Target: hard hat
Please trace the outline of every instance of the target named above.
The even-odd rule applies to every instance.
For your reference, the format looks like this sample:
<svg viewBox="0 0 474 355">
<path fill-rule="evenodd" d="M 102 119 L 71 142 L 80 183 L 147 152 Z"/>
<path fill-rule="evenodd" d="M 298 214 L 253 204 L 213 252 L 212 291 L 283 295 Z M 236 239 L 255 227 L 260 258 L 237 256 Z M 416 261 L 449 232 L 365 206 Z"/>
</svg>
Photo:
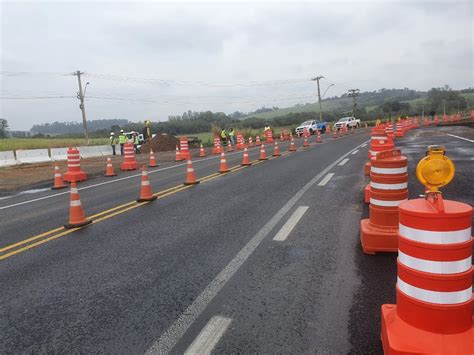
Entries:
<svg viewBox="0 0 474 355">
<path fill-rule="evenodd" d="M 124 130 L 122 129 L 121 128 L 120 133 L 124 133 Z"/>
<path fill-rule="evenodd" d="M 114 132 L 111 132 L 110 135 L 114 135 Z"/>
</svg>

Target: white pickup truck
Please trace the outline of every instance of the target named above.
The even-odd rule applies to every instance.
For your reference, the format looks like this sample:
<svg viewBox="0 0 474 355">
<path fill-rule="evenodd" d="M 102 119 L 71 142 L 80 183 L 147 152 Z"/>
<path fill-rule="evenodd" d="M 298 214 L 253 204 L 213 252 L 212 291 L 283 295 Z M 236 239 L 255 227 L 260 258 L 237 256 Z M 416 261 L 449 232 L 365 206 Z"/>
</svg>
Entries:
<svg viewBox="0 0 474 355">
<path fill-rule="evenodd" d="M 305 129 L 307 130 L 310 135 L 315 134 L 319 131 L 322 133 L 325 133 L 326 129 L 327 122 L 321 122 L 317 120 L 312 120 L 310 121 L 306 121 L 296 128 L 295 131 L 298 136 L 302 135 Z"/>
<path fill-rule="evenodd" d="M 346 117 L 339 119 L 335 124 L 336 129 L 340 129 L 345 127 L 350 128 L 355 127 L 353 128 L 358 128 L 360 125 L 360 119 L 356 119 L 355 117 Z"/>
</svg>

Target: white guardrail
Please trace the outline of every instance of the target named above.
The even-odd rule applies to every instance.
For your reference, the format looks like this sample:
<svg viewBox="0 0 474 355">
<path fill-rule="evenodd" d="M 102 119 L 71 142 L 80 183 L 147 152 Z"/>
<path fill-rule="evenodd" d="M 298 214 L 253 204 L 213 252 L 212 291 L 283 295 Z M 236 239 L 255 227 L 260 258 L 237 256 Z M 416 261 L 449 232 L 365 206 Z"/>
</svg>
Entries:
<svg viewBox="0 0 474 355">
<path fill-rule="evenodd" d="M 67 152 L 68 148 L 53 148 L 49 149 L 33 149 L 10 151 L 0 151 L 0 167 L 10 166 L 27 163 L 30 164 L 53 161 L 67 160 Z M 86 146 L 78 147 L 81 157 L 82 158 L 99 157 L 112 155 L 112 149 L 110 145 L 102 145 L 100 146 Z M 115 150 L 120 153 L 119 145 Z"/>
</svg>

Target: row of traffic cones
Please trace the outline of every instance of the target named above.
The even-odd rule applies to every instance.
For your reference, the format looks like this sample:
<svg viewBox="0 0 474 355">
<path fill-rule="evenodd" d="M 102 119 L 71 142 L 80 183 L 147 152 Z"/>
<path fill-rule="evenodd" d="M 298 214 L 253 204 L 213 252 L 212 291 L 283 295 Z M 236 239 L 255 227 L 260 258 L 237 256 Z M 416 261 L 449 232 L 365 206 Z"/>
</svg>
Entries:
<svg viewBox="0 0 474 355">
<path fill-rule="evenodd" d="M 65 228 L 77 228 L 85 226 L 93 222 L 85 217 L 85 213 L 80 200 L 76 182 L 72 180 L 70 190 L 70 211 L 68 224 L 65 225 Z M 153 194 L 149 179 L 146 165 L 142 165 L 140 193 L 137 202 L 149 202 L 157 199 L 157 196 Z M 186 180 L 183 185 L 194 185 L 199 183 L 195 174 L 191 159 L 187 159 Z M 67 187 L 62 178 L 58 165 L 56 163 L 55 170 L 54 189 L 58 189 Z M 226 173 L 230 172 L 224 151 L 222 151 L 218 173 Z M 107 164 L 105 176 L 116 176 L 110 156 L 107 160 Z M 243 152 L 243 157 L 241 166 L 250 166 L 251 164 L 246 146 Z M 266 153 L 265 145 L 261 144 L 259 160 L 268 160 Z M 281 156 L 277 140 L 274 144 L 273 158 Z M 157 166 L 153 152 L 150 153 L 150 166 Z M 296 151 L 296 145 L 292 136 L 291 139 L 289 151 Z"/>
</svg>

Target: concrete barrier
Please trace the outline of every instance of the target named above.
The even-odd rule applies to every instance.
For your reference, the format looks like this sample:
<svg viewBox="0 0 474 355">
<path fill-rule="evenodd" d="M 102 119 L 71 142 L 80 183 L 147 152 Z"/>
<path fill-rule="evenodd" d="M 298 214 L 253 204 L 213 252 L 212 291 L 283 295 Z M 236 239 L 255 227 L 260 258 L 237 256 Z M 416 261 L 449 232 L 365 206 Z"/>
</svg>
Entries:
<svg viewBox="0 0 474 355">
<path fill-rule="evenodd" d="M 80 153 L 81 158 L 99 157 L 102 156 L 101 147 L 102 146 L 80 146 L 82 147 L 77 147 Z"/>
<path fill-rule="evenodd" d="M 50 151 L 51 160 L 54 161 L 67 160 L 67 152 L 68 148 L 51 148 Z"/>
<path fill-rule="evenodd" d="M 102 156 L 111 156 L 113 154 L 112 149 L 113 148 L 109 145 L 104 145 L 99 147 L 101 147 L 101 150 Z M 116 153 L 120 154 L 120 146 L 118 146 L 118 151 L 116 145 Z"/>
<path fill-rule="evenodd" d="M 9 166 L 18 164 L 18 162 L 15 158 L 14 152 L 12 151 L 3 151 L 1 152 L 0 153 L 0 167 Z"/>
<path fill-rule="evenodd" d="M 29 150 L 16 150 L 15 154 L 16 152 L 17 161 L 21 163 L 35 163 L 51 161 L 51 160 L 49 156 L 49 150 L 47 149 L 31 149 Z"/>
</svg>

